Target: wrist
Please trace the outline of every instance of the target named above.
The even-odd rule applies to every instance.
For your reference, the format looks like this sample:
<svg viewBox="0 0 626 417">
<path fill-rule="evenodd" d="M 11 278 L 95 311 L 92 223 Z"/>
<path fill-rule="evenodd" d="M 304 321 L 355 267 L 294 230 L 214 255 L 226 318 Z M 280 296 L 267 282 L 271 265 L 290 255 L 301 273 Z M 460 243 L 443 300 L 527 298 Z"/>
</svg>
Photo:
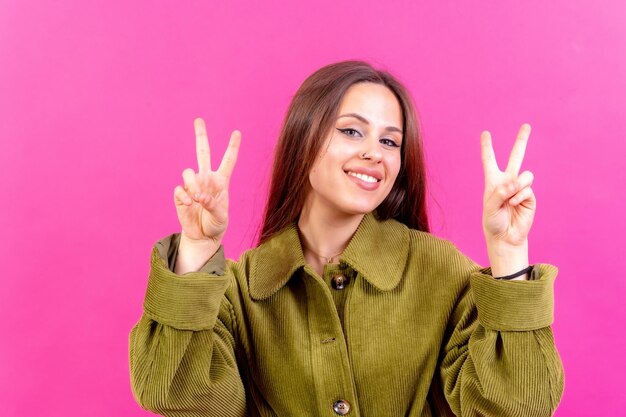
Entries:
<svg viewBox="0 0 626 417">
<path fill-rule="evenodd" d="M 502 277 L 514 274 L 528 267 L 529 266 L 528 245 L 527 240 L 519 245 L 512 245 L 500 242 L 487 242 L 487 249 L 493 277 Z M 527 279 L 527 276 L 521 276 L 514 279 Z"/>
<path fill-rule="evenodd" d="M 197 239 L 189 238 L 183 231 L 181 234 L 174 271 L 177 274 L 183 274 L 189 272 L 196 272 L 216 253 L 220 246 L 221 242 L 220 240 L 205 238 L 207 239 Z"/>
<path fill-rule="evenodd" d="M 184 244 L 187 246 L 192 247 L 205 248 L 211 245 L 216 240 L 208 237 L 196 238 L 191 237 L 183 230 L 180 234 L 180 245 Z"/>
<path fill-rule="evenodd" d="M 532 272 L 533 268 L 533 266 L 528 266 L 528 267 L 521 270 L 513 274 L 506 276 L 494 276 L 492 277 L 498 280 L 528 280 L 529 276 Z"/>
</svg>

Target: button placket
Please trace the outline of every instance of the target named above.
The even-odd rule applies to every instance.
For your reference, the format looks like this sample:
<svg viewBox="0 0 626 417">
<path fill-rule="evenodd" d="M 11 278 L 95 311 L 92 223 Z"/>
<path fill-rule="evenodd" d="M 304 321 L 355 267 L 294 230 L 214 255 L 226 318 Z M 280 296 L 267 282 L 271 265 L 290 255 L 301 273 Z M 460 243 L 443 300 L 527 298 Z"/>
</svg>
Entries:
<svg viewBox="0 0 626 417">
<path fill-rule="evenodd" d="M 354 382 L 343 331 L 342 321 L 339 312 L 343 312 L 343 301 L 348 293 L 349 288 L 343 291 L 336 291 L 332 288 L 331 279 L 340 274 L 348 277 L 351 271 L 334 264 L 325 266 L 324 273 L 321 280 L 305 280 L 307 287 L 307 300 L 309 324 L 313 338 L 311 362 L 315 375 L 315 394 L 318 400 L 321 415 L 327 415 L 332 408 L 334 415 L 356 415 L 358 410 Z"/>
<path fill-rule="evenodd" d="M 323 279 L 328 286 L 343 328 L 344 303 L 347 296 L 351 291 L 351 286 L 353 286 L 353 272 L 346 264 L 330 264 L 325 266 L 324 270 Z"/>
</svg>

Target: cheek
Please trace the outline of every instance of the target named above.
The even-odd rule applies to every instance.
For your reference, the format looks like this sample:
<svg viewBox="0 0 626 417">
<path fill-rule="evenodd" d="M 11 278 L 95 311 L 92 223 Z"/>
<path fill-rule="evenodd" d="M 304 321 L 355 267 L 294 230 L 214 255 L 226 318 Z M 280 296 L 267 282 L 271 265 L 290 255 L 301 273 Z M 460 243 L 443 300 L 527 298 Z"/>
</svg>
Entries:
<svg viewBox="0 0 626 417">
<path fill-rule="evenodd" d="M 323 189 L 325 184 L 328 180 L 327 179 L 326 170 L 323 163 L 318 162 L 312 169 L 308 176 L 309 181 L 309 185 L 314 189 L 318 190 Z"/>
<path fill-rule="evenodd" d="M 395 157 L 393 157 L 388 164 L 390 176 L 393 178 L 394 182 L 398 175 L 401 167 L 401 160 L 399 156 Z"/>
<path fill-rule="evenodd" d="M 324 153 L 320 153 L 317 157 L 309 173 L 308 177 L 311 184 L 314 184 L 320 176 L 320 173 L 324 171 L 323 167 L 324 159 Z"/>
<path fill-rule="evenodd" d="M 315 187 L 315 186 L 317 182 L 317 172 L 316 168 L 313 168 L 309 174 L 308 176 L 309 184 L 310 186 Z"/>
</svg>

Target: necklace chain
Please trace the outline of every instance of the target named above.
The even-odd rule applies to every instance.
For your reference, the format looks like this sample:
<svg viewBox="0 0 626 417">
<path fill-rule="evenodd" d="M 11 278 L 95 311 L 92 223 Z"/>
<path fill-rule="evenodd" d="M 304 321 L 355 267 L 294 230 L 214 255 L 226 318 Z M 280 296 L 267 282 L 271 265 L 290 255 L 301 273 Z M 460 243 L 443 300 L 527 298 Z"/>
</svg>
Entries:
<svg viewBox="0 0 626 417">
<path fill-rule="evenodd" d="M 306 249 L 307 249 L 313 253 L 313 254 L 322 259 L 326 261 L 326 263 L 330 264 L 334 262 L 332 261 L 337 257 L 343 253 L 343 250 L 336 254 L 329 257 L 322 255 L 313 250 L 309 247 L 306 245 L 304 245 Z"/>
</svg>

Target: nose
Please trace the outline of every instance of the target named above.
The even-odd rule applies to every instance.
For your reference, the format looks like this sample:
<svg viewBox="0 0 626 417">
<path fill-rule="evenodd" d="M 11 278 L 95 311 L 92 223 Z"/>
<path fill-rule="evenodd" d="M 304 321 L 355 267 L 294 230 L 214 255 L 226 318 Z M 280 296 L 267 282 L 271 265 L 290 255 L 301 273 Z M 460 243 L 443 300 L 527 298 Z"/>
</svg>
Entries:
<svg viewBox="0 0 626 417">
<path fill-rule="evenodd" d="M 376 137 L 370 137 L 366 139 L 368 140 L 363 141 L 363 146 L 362 146 L 360 155 L 362 159 L 371 161 L 377 163 L 381 161 L 382 159 L 381 145 Z"/>
</svg>

